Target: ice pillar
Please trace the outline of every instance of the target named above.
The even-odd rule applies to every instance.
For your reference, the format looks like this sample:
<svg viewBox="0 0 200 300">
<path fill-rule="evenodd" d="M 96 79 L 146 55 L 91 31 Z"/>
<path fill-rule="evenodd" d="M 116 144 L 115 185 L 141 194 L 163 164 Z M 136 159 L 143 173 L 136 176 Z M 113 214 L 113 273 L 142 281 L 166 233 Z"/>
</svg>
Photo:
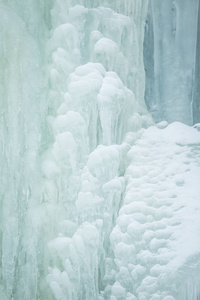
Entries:
<svg viewBox="0 0 200 300">
<path fill-rule="evenodd" d="M 193 124 L 193 109 L 197 109 L 198 87 L 197 83 L 198 79 L 198 47 L 197 33 L 198 27 L 198 0 L 187 1 L 175 0 L 163 1 L 151 0 L 149 3 L 149 12 L 147 20 L 144 51 L 144 56 L 147 56 L 149 52 L 153 54 L 151 58 L 154 62 L 150 62 L 149 59 L 144 59 L 146 62 L 146 102 L 150 109 L 154 115 L 156 122 L 165 119 L 170 122 L 175 121 L 180 121 L 189 124 Z M 194 114 L 196 120 L 196 111 Z"/>
</svg>

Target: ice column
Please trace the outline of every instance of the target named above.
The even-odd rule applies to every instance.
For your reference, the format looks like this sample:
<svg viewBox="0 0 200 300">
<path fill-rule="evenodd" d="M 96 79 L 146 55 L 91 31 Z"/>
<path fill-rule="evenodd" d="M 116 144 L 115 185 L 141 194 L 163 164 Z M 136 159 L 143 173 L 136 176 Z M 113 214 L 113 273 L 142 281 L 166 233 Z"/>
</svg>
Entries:
<svg viewBox="0 0 200 300">
<path fill-rule="evenodd" d="M 199 56 L 200 50 L 200 4 L 199 2 L 198 9 L 198 13 L 197 30 L 197 34 L 196 49 L 196 53 L 195 72 L 195 80 L 193 90 L 193 120 L 194 124 L 199 123 L 200 121 L 200 54 Z"/>
<path fill-rule="evenodd" d="M 1 257 L 0 278 L 0 299 L 36 299 L 39 293 L 43 299 L 48 298 L 48 286 L 45 291 L 46 296 L 42 296 L 42 289 L 44 277 L 42 272 L 46 269 L 44 253 L 45 237 L 49 235 L 44 232 L 41 224 L 45 222 L 42 195 L 42 174 L 40 170 L 40 154 L 44 149 L 44 144 L 48 143 L 47 125 L 45 120 L 48 103 L 46 95 L 46 78 L 44 65 L 45 55 L 45 46 L 49 23 L 47 19 L 43 18 L 45 9 L 47 17 L 50 8 L 44 6 L 38 1 L 0 1 L 0 30 L 1 34 L 0 45 L 0 111 L 0 129 L 1 139 L 0 146 L 1 160 L 0 175 L 1 179 L 0 196 L 0 253 Z"/>
<path fill-rule="evenodd" d="M 193 106 L 194 108 L 194 118 L 196 118 L 198 107 L 197 101 L 198 95 L 198 67 L 199 69 L 198 56 L 198 10 L 199 0 L 187 1 L 175 0 L 163 1 L 151 0 L 149 3 L 149 11 L 146 26 L 144 46 L 144 55 L 146 74 L 146 99 L 147 105 L 157 121 L 162 120 L 166 120 L 170 122 L 177 120 L 189 124 L 193 124 Z"/>
<path fill-rule="evenodd" d="M 147 1 L 106 1 L 102 2 L 96 1 L 74 1 L 68 2 L 56 1 L 52 13 L 52 20 L 53 28 L 48 47 L 49 55 L 52 59 L 49 66 L 51 110 L 48 120 L 51 126 L 54 139 L 43 157 L 43 169 L 45 180 L 45 201 L 57 207 L 61 206 L 64 212 L 56 225 L 58 233 L 49 243 L 49 249 L 51 256 L 47 281 L 52 290 L 55 299 L 64 300 L 87 299 L 99 299 L 99 293 L 110 283 L 110 278 L 106 274 L 106 268 L 116 267 L 110 242 L 110 234 L 113 228 L 123 197 L 125 181 L 123 177 L 126 163 L 126 154 L 130 147 L 124 140 L 134 141 L 138 130 L 151 124 L 144 102 L 144 73 L 142 57 L 142 52 L 145 16 L 147 8 Z M 48 193 L 51 186 L 53 193 Z"/>
</svg>

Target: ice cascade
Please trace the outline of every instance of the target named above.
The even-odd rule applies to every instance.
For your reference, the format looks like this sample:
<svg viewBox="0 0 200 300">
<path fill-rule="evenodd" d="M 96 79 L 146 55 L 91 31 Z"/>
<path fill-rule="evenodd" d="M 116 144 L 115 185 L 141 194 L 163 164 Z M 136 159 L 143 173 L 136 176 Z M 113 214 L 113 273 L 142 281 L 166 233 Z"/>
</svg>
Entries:
<svg viewBox="0 0 200 300">
<path fill-rule="evenodd" d="M 48 0 L 0 0 L 0 67 L 0 117 L 0 171 L 0 300 L 196 300 L 200 298 L 200 220 L 199 188 L 200 168 L 200 124 L 192 126 L 185 125 L 199 122 L 199 62 L 197 53 L 199 48 L 198 31 L 198 0 L 193 0 L 189 11 L 195 18 L 191 18 L 190 29 L 197 28 L 190 37 L 191 47 L 181 49 L 180 14 L 187 15 L 187 1 L 168 1 L 168 5 L 155 0 Z M 165 39 L 161 38 L 161 30 L 168 22 L 168 10 L 170 17 L 171 34 L 168 27 L 164 33 Z M 181 61 L 187 51 L 186 62 Z M 168 76 L 171 71 L 174 77 Z"/>
</svg>

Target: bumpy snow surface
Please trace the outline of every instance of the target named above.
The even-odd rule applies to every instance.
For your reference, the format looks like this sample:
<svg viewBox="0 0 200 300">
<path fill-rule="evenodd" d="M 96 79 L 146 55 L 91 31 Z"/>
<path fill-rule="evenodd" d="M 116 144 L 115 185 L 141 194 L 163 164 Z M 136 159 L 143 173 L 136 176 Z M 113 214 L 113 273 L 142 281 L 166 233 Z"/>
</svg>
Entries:
<svg viewBox="0 0 200 300">
<path fill-rule="evenodd" d="M 191 123 L 192 115 L 186 97 L 190 92 L 194 62 L 189 54 L 187 66 L 188 85 L 177 79 L 177 100 L 173 107 L 171 100 L 167 98 L 167 87 L 174 88 L 168 80 L 164 93 L 166 102 L 159 101 L 158 111 L 167 111 L 168 119 L 175 121 L 169 124 L 165 121 L 155 124 L 145 105 L 145 74 L 143 58 L 144 33 L 149 1 L 145 0 L 75 1 L 0 0 L 0 110 L 0 182 L 0 300 L 200 300 L 200 125 L 189 126 L 176 121 L 185 118 L 187 123 Z M 164 73 L 177 74 L 169 62 L 166 58 Z M 185 99 L 180 110 L 181 92 Z M 155 66 L 163 65 L 160 56 Z M 160 35 L 156 29 L 157 39 L 155 45 L 159 43 Z M 175 26 L 175 13 L 173 13 L 173 31 Z M 145 43 L 145 50 L 150 49 Z"/>
</svg>

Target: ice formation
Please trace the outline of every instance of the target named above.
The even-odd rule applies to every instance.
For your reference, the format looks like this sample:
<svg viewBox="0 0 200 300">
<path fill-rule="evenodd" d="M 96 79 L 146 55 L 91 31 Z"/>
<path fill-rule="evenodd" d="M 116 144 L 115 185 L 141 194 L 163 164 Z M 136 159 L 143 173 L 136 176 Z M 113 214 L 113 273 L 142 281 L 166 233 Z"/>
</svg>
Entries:
<svg viewBox="0 0 200 300">
<path fill-rule="evenodd" d="M 26 0 L 0 0 L 0 98 L 1 116 L 0 127 L 1 179 L 0 198 L 0 300 L 196 300 L 200 298 L 200 193 L 199 189 L 200 169 L 200 142 L 199 55 L 199 1 L 177 0 L 158 1 L 154 0 Z"/>
<path fill-rule="evenodd" d="M 199 117 L 200 113 L 199 102 L 199 48 L 200 10 L 199 1 L 195 0 L 190 1 L 186 0 L 170 0 L 164 1 L 154 0 L 150 0 L 149 5 L 146 23 L 144 50 L 145 67 L 147 78 L 146 100 L 149 108 L 152 112 L 158 122 L 164 119 L 170 122 L 179 121 L 191 125 L 200 121 Z"/>
</svg>

